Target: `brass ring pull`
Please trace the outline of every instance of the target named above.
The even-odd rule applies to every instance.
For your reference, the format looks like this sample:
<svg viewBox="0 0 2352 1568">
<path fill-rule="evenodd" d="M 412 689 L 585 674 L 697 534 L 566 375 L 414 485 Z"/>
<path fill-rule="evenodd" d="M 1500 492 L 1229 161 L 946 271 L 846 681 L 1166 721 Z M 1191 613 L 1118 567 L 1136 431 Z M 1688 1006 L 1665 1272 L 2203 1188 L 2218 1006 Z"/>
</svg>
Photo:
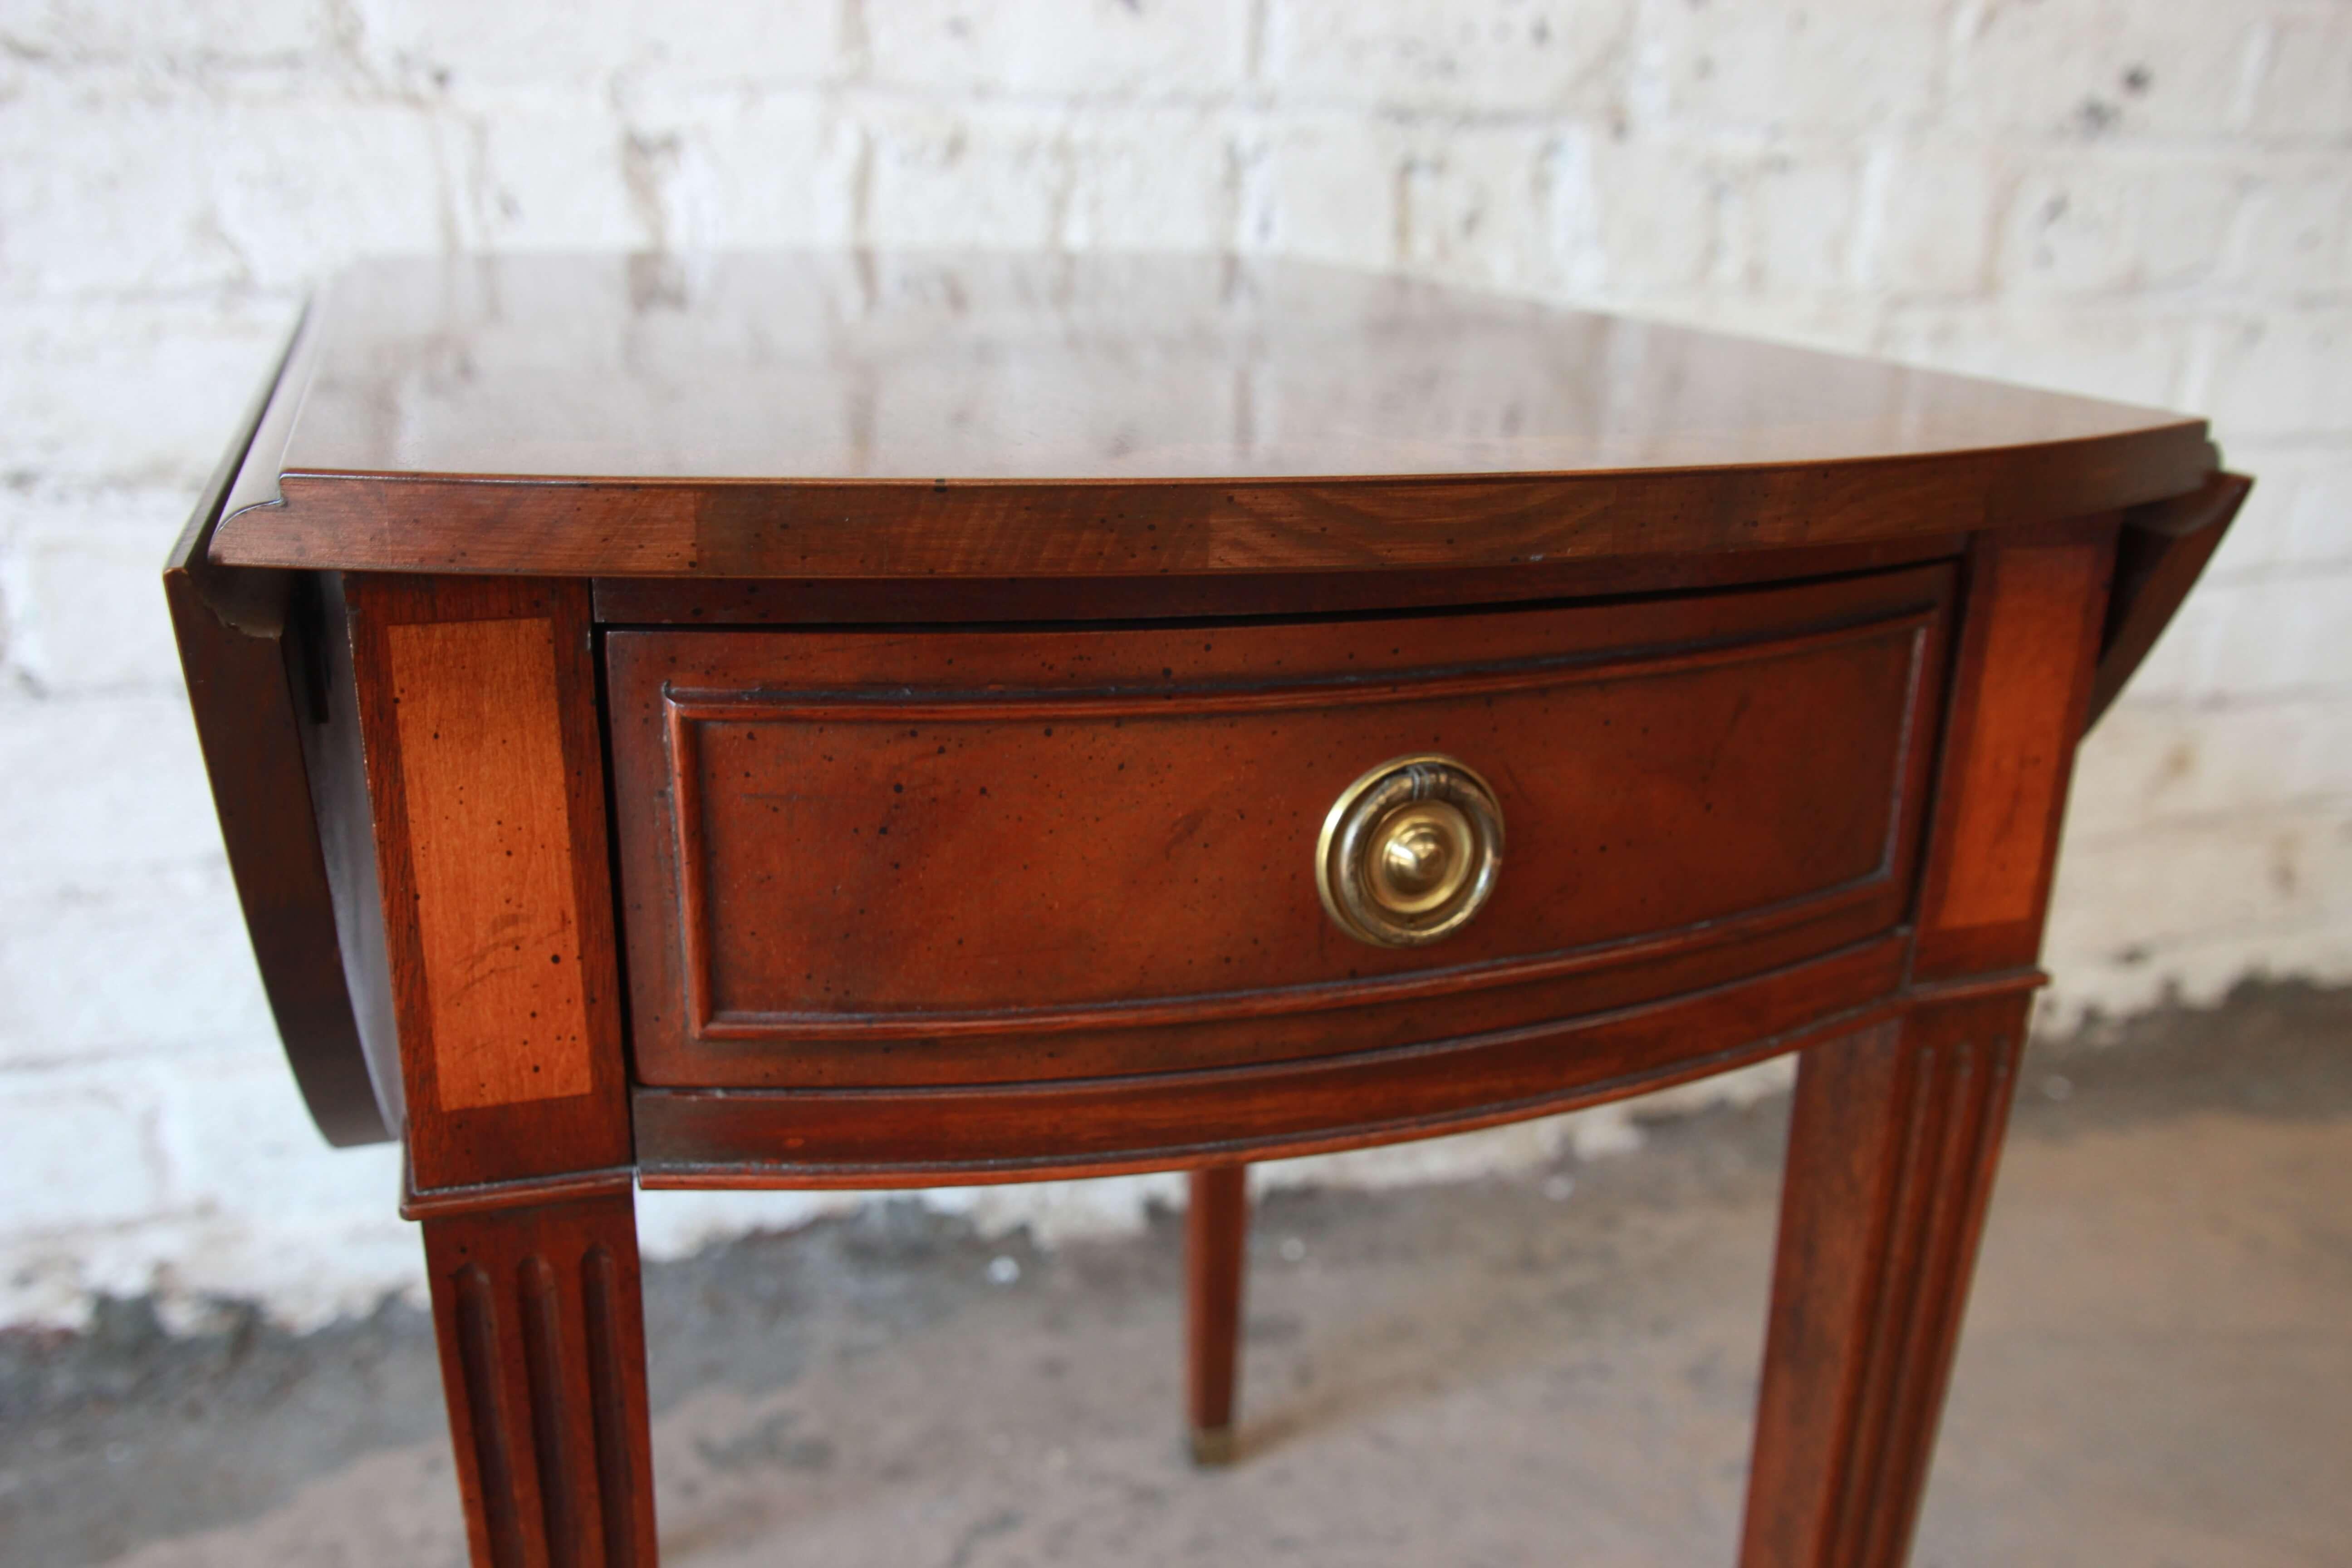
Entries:
<svg viewBox="0 0 2352 1568">
<path fill-rule="evenodd" d="M 1394 758 L 1364 773 L 1341 793 L 1325 819 L 1317 851 L 1317 884 L 1324 909 L 1344 932 L 1369 944 L 1410 947 L 1434 942 L 1460 929 L 1475 916 L 1492 892 L 1503 849 L 1503 819 L 1492 790 L 1476 772 L 1444 755 L 1425 754 Z"/>
</svg>

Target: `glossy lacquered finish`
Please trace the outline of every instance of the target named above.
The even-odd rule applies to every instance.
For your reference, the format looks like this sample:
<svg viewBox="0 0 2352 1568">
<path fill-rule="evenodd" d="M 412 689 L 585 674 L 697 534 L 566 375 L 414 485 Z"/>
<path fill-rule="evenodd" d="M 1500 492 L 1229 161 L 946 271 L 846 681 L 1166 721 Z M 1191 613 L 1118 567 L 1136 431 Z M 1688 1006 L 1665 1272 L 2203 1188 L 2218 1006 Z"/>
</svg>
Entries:
<svg viewBox="0 0 2352 1568">
<path fill-rule="evenodd" d="M 1848 542 L 2013 525 L 2155 500 L 2192 488 L 2214 463 L 2200 420 L 1288 261 L 1139 257 L 750 255 L 670 261 L 537 257 L 371 264 L 336 281 L 289 374 L 299 398 L 266 434 L 268 462 L 216 536 L 223 563 L 388 570 L 729 577 L 1147 574 L 1471 566 Z"/>
<path fill-rule="evenodd" d="M 551 258 L 380 264 L 347 275 L 310 313 L 176 551 L 166 584 L 236 882 L 298 1077 L 331 1135 L 403 1137 L 409 1213 L 423 1219 L 460 1482 L 478 1563 L 651 1563 L 656 1552 L 631 1185 L 866 1186 L 1191 1170 L 1188 1406 L 1195 1457 L 1234 1458 L 1249 1160 L 1454 1131 L 1606 1100 L 1789 1052 L 1801 1061 L 1744 1542 L 1748 1568 L 1889 1568 L 1903 1558 L 1924 1480 L 2031 995 L 2075 741 L 2152 645 L 2244 495 L 2191 419 L 1313 268 L 1234 259 L 775 256 L 685 260 Z"/>
<path fill-rule="evenodd" d="M 591 632 L 583 584 L 548 579 L 362 577 L 348 582 L 346 628 L 357 677 L 356 728 L 364 753 L 406 1109 L 405 1145 L 417 1213 L 484 1186 L 628 1168 L 631 1153 Z"/>
<path fill-rule="evenodd" d="M 845 1089 L 1203 1070 L 1519 1029 L 1782 964 L 1893 928 L 1904 910 L 1933 731 L 1926 709 L 1941 664 L 1951 570 L 1921 568 L 1812 585 L 1597 605 L 1191 629 L 608 634 L 606 647 L 636 1075 L 645 1085 Z M 1513 828 L 1508 868 L 1478 918 L 1440 942 L 1391 949 L 1358 941 L 1331 921 L 1318 893 L 1318 858 L 1331 805 L 1370 765 L 1420 748 L 1461 758 L 1489 780 Z"/>
<path fill-rule="evenodd" d="M 398 1122 L 395 1050 L 390 1027 L 366 998 L 384 993 L 365 942 L 373 890 L 337 875 L 339 841 L 368 837 L 363 795 L 337 789 L 335 771 L 312 754 L 332 690 L 303 622 L 318 595 L 296 573 L 224 569 L 208 559 L 210 538 L 275 388 L 262 388 L 166 563 L 163 584 L 198 739 L 214 787 L 223 841 L 273 1017 L 304 1100 L 323 1136 L 339 1145 L 384 1141 Z M 363 1020 L 378 1023 L 374 1052 L 362 1047 Z"/>
</svg>

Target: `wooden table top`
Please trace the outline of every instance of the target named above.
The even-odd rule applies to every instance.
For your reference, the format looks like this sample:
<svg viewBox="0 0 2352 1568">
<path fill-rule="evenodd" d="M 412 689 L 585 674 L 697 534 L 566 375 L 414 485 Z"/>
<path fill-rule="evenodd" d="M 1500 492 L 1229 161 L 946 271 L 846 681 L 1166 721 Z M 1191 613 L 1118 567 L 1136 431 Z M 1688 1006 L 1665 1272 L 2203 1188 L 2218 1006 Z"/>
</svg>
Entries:
<svg viewBox="0 0 2352 1568">
<path fill-rule="evenodd" d="M 362 263 L 326 289 L 306 321 L 212 549 L 221 563 L 625 575 L 856 576 L 1264 571 L 1447 564 L 1853 541 L 2050 518 L 2164 499 L 2195 488 L 2216 465 L 2199 419 L 1383 277 L 1288 262 L 1196 257 L 772 253 L 667 258 L 551 255 Z"/>
</svg>

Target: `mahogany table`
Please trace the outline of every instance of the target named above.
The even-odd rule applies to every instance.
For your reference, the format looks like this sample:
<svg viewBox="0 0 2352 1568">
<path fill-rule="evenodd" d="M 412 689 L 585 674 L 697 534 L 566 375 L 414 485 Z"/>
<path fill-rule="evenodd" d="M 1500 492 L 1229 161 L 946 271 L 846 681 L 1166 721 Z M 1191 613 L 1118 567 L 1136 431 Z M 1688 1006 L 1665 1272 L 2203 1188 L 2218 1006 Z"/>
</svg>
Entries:
<svg viewBox="0 0 2352 1568">
<path fill-rule="evenodd" d="M 1631 1095 L 1786 1052 L 1800 1058 L 1742 1556 L 1746 1564 L 1894 1564 L 1906 1554 L 2008 1106 L 2074 745 L 2185 595 L 2243 495 L 2195 419 L 1368 276 L 1233 258 L 849 255 L 420 260 L 359 267 L 320 295 L 245 421 L 165 574 L 186 676 L 236 885 L 292 1068 L 330 1140 L 404 1142 L 404 1213 L 421 1220 L 472 1556 L 478 1564 L 651 1564 L 656 1552 L 633 1187 L 891 1187 L 1190 1169 L 1191 1423 L 1200 1458 L 1230 1449 L 1247 1161 L 1446 1133 Z"/>
</svg>

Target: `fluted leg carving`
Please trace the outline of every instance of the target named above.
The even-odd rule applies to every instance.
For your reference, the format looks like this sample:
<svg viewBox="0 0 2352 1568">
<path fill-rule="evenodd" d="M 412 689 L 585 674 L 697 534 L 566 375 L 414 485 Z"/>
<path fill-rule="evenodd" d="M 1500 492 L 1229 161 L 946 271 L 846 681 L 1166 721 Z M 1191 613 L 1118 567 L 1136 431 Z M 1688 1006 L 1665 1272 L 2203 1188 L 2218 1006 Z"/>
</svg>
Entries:
<svg viewBox="0 0 2352 1568">
<path fill-rule="evenodd" d="M 2027 1001 L 2014 994 L 1918 1007 L 1905 1019 L 1809 1049 L 1800 1063 L 1744 1541 L 1744 1568 L 1895 1568 L 1907 1554 L 2007 1114 Z"/>
<path fill-rule="evenodd" d="M 423 1226 L 453 1442 L 474 1563 L 490 1568 L 652 1568 L 656 1561 L 639 1276 L 632 1195 L 620 1194 L 426 1218 Z"/>
</svg>

